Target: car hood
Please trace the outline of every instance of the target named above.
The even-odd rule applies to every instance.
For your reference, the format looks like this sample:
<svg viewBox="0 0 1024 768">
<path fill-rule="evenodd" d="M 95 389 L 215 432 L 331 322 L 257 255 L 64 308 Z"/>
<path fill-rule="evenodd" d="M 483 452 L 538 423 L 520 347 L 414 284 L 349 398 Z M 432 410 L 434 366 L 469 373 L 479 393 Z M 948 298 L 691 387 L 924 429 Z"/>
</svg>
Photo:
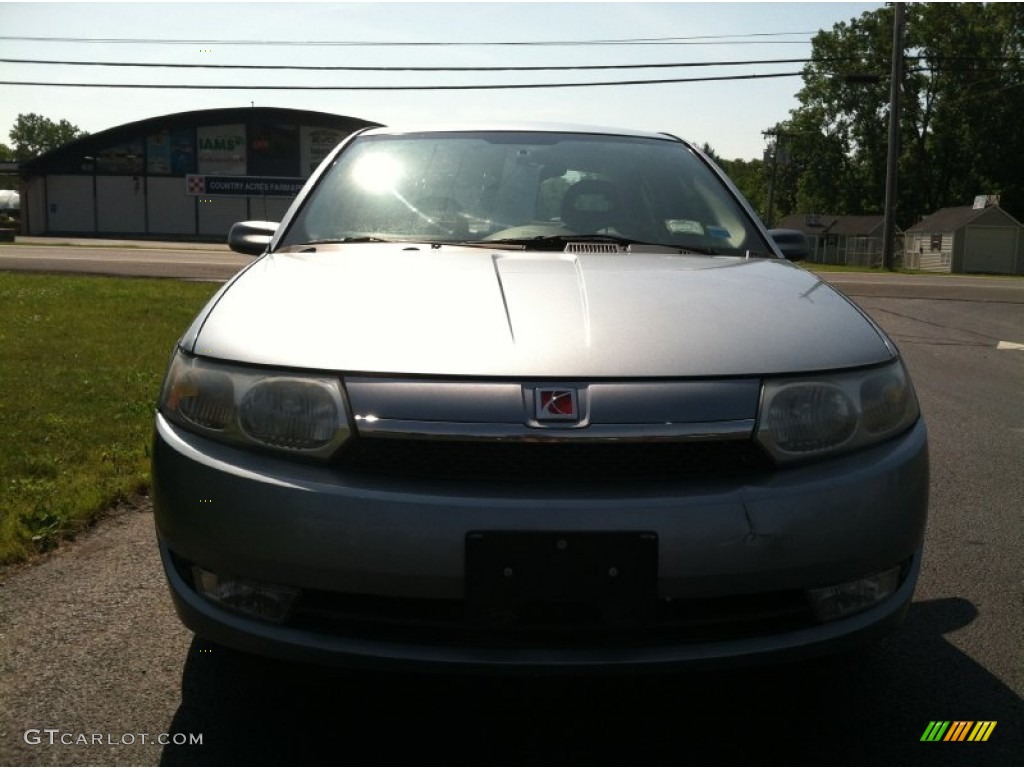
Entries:
<svg viewBox="0 0 1024 768">
<path fill-rule="evenodd" d="M 464 247 L 397 244 L 357 244 L 303 253 L 275 253 L 260 258 L 214 299 L 183 340 L 196 354 L 244 363 L 311 369 L 422 375 L 545 378 L 707 377 L 789 373 L 870 365 L 891 359 L 894 353 L 878 329 L 852 303 L 810 273 L 781 260 L 648 253 L 584 254 L 507 251 Z"/>
</svg>

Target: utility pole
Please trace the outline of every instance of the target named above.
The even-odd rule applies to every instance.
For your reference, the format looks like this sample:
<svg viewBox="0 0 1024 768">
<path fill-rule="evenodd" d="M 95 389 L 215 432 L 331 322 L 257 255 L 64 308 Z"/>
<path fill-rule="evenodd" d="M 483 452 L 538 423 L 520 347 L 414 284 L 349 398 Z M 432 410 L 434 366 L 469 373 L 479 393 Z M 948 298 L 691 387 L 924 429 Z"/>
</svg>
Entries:
<svg viewBox="0 0 1024 768">
<path fill-rule="evenodd" d="M 901 96 L 903 76 L 904 52 L 904 36 L 905 16 L 904 3 L 896 2 L 894 6 L 894 16 L 889 116 L 889 129 L 883 234 L 883 268 L 891 271 L 894 267 L 894 245 L 898 158 L 900 153 L 900 136 Z"/>
<path fill-rule="evenodd" d="M 772 143 L 772 162 L 766 215 L 764 224 L 771 228 L 774 224 L 773 218 L 774 214 L 774 201 L 778 166 L 779 156 L 782 138 L 793 134 L 782 131 L 771 130 L 769 131 L 761 131 L 763 136 L 770 137 L 774 139 Z"/>
</svg>

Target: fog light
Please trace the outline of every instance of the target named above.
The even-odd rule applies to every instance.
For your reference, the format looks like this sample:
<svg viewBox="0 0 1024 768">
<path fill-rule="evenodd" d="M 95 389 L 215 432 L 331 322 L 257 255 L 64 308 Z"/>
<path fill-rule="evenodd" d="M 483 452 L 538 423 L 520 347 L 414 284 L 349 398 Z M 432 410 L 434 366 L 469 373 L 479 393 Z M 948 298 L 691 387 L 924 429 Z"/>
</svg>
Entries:
<svg viewBox="0 0 1024 768">
<path fill-rule="evenodd" d="M 237 613 L 258 618 L 276 623 L 283 623 L 289 615 L 293 603 L 300 593 L 298 589 L 246 579 L 220 576 L 193 565 L 193 574 L 196 588 L 204 597 L 217 604 Z"/>
<path fill-rule="evenodd" d="M 807 590 L 813 610 L 820 621 L 829 621 L 845 617 L 868 609 L 883 601 L 895 592 L 899 584 L 900 565 L 885 571 L 857 580 L 823 588 Z"/>
</svg>

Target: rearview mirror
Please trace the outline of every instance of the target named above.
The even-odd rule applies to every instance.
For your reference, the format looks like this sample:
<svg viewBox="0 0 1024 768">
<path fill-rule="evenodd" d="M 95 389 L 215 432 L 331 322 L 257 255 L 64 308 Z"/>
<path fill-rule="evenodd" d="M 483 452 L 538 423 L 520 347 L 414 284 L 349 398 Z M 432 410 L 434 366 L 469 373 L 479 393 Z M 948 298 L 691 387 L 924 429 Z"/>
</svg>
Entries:
<svg viewBox="0 0 1024 768">
<path fill-rule="evenodd" d="M 236 222 L 231 228 L 228 237 L 228 245 L 234 251 L 248 255 L 261 255 L 269 245 L 279 225 L 279 222 L 259 221 Z"/>
<path fill-rule="evenodd" d="M 792 261 L 801 261 L 808 257 L 810 250 L 808 239 L 804 233 L 798 230 L 786 229 L 771 229 L 769 234 L 786 259 Z"/>
</svg>

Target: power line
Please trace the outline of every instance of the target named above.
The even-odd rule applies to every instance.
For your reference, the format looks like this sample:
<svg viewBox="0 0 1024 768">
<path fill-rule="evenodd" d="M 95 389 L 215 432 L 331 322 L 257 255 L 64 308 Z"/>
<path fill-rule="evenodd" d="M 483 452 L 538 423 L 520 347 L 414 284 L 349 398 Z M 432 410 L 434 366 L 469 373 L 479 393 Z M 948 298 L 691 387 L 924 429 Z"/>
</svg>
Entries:
<svg viewBox="0 0 1024 768">
<path fill-rule="evenodd" d="M 823 64 L 864 63 L 860 57 L 831 57 L 827 58 L 799 58 L 686 62 L 581 65 L 487 66 L 393 66 L 305 65 L 231 64 L 151 62 L 126 62 L 38 59 L 0 58 L 0 63 L 38 65 L 132 68 L 209 69 L 269 71 L 341 71 L 364 72 L 466 72 L 553 71 L 629 70 L 640 69 L 723 67 L 753 65 L 788 64 Z M 974 62 L 1016 62 L 1020 59 L 1009 57 L 986 57 L 982 58 L 952 57 L 943 58 L 916 56 L 906 56 L 906 61 L 917 61 L 920 65 L 911 71 L 940 71 L 948 73 L 977 72 L 1018 72 L 1012 69 L 973 68 L 965 69 L 938 69 L 937 64 L 949 61 L 965 63 Z"/>
<path fill-rule="evenodd" d="M 235 64 L 126 62 L 115 62 L 0 58 L 0 63 L 41 65 L 93 66 L 110 67 L 199 69 L 256 70 L 337 71 L 378 72 L 470 72 L 623 70 L 638 69 L 715 67 L 774 64 L 836 63 L 860 61 L 854 58 L 819 59 L 815 60 L 804 58 L 725 61 L 586 65 L 445 67 L 413 66 L 359 66 Z"/>
<path fill-rule="evenodd" d="M 716 45 L 727 44 L 759 38 L 817 34 L 816 30 L 795 32 L 774 32 L 678 37 L 620 38 L 581 40 L 515 41 L 362 41 L 350 40 L 328 41 L 231 40 L 191 39 L 56 37 L 44 36 L 0 36 L 0 41 L 48 42 L 95 44 L 200 45 L 305 46 L 396 47 L 481 46 L 558 46 L 684 44 Z M 763 40 L 768 44 L 806 44 L 807 40 L 795 41 Z"/>
<path fill-rule="evenodd" d="M 320 86 L 298 85 L 226 85 L 83 83 L 15 81 L 0 81 L 0 86 L 65 87 L 73 88 L 195 90 L 259 90 L 322 91 L 394 91 L 491 90 L 567 88 L 645 85 L 752 80 L 802 76 L 802 72 L 779 73 L 642 80 L 604 81 L 573 83 L 544 83 L 510 84 L 363 86 L 338 86 L 332 85 Z"/>
</svg>

